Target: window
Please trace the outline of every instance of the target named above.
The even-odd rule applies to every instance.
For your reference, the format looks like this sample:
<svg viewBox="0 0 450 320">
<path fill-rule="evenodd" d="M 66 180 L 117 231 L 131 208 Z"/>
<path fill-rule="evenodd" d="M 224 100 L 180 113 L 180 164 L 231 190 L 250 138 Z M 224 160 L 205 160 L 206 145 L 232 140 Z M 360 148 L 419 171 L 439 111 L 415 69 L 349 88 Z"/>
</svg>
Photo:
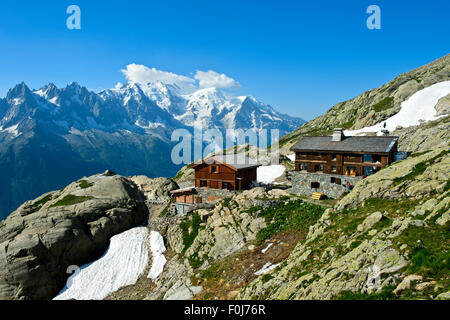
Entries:
<svg viewBox="0 0 450 320">
<path fill-rule="evenodd" d="M 381 156 L 379 155 L 373 155 L 372 160 L 373 163 L 377 163 L 381 164 Z"/>
<path fill-rule="evenodd" d="M 323 165 L 321 164 L 319 165 L 314 165 L 314 172 L 323 172 Z"/>
<path fill-rule="evenodd" d="M 366 162 L 371 162 L 373 161 L 372 156 L 372 154 L 364 154 L 363 157 L 363 161 Z"/>
<path fill-rule="evenodd" d="M 332 177 L 331 176 L 330 182 L 333 183 L 340 185 L 341 184 L 341 180 L 340 178 Z"/>
<path fill-rule="evenodd" d="M 207 181 L 205 180 L 200 180 L 200 187 L 206 187 L 207 185 Z"/>
<path fill-rule="evenodd" d="M 215 166 L 211 166 L 211 172 L 213 173 L 217 173 L 217 166 L 213 165 Z"/>
<path fill-rule="evenodd" d="M 320 183 L 318 182 L 311 182 L 311 188 L 316 189 L 320 187 Z"/>
<path fill-rule="evenodd" d="M 332 161 L 336 161 L 336 154 L 331 154 L 331 159 Z"/>
<path fill-rule="evenodd" d="M 332 173 L 336 173 L 337 171 L 337 167 L 335 166 L 331 166 L 331 171 Z"/>
<path fill-rule="evenodd" d="M 357 174 L 356 170 L 358 169 L 356 167 L 348 166 L 346 170 L 345 174 L 349 176 L 356 176 Z"/>
<path fill-rule="evenodd" d="M 300 166 L 300 171 L 306 171 L 307 169 L 307 164 L 305 163 L 301 163 Z"/>
<path fill-rule="evenodd" d="M 227 182 L 222 182 L 222 189 L 228 189 L 229 185 L 229 183 Z"/>
</svg>

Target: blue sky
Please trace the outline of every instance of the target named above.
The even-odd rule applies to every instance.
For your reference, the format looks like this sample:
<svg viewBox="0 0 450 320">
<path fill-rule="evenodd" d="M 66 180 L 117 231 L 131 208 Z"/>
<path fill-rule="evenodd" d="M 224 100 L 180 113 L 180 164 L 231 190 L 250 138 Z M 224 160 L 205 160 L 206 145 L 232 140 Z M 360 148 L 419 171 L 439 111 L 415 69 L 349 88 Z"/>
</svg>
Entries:
<svg viewBox="0 0 450 320">
<path fill-rule="evenodd" d="M 321 114 L 338 102 L 354 97 L 366 90 L 382 85 L 401 73 L 423 65 L 449 53 L 450 25 L 448 17 L 450 0 L 410 1 L 405 0 L 389 1 L 293 1 L 277 0 L 141 1 L 103 1 L 60 0 L 56 1 L 3 1 L 0 5 L 0 97 L 4 97 L 8 89 L 23 80 L 32 88 L 38 88 L 50 82 L 62 87 L 74 81 L 94 90 L 113 87 L 117 82 L 127 80 L 120 71 L 132 62 L 190 77 L 198 70 L 214 70 L 238 81 L 241 86 L 235 94 L 251 94 L 282 112 L 309 119 Z M 67 30 L 66 25 L 66 7 L 76 3 L 81 9 L 81 30 Z M 371 3 L 381 7 L 381 30 L 369 30 L 366 26 L 366 9 Z"/>
</svg>

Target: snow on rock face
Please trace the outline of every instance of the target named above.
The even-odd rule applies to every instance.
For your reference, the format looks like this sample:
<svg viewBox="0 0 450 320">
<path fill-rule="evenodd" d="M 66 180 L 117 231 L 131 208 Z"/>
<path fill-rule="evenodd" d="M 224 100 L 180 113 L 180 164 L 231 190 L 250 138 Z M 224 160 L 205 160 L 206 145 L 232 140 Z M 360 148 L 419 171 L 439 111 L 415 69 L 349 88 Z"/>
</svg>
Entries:
<svg viewBox="0 0 450 320">
<path fill-rule="evenodd" d="M 286 156 L 287 158 L 292 161 L 295 161 L 295 153 L 287 155 Z"/>
<path fill-rule="evenodd" d="M 261 166 L 257 168 L 257 181 L 261 183 L 265 183 L 266 184 L 271 183 L 277 178 L 281 176 L 285 171 L 285 167 L 282 165 L 270 165 L 268 166 Z"/>
<path fill-rule="evenodd" d="M 437 83 L 419 91 L 414 94 L 407 100 L 401 103 L 401 108 L 399 112 L 386 120 L 372 126 L 352 131 L 343 131 L 347 135 L 354 135 L 369 132 L 377 132 L 377 135 L 382 135 L 381 130 L 385 129 L 389 131 L 394 131 L 397 126 L 406 127 L 412 126 L 420 124 L 420 121 L 431 121 L 439 118 L 436 114 L 435 107 L 439 100 L 450 93 L 450 81 L 446 81 Z M 385 123 L 387 127 L 383 127 Z"/>
<path fill-rule="evenodd" d="M 277 263 L 279 264 L 273 264 L 269 262 L 262 267 L 262 268 L 256 272 L 254 274 L 258 276 L 261 275 L 265 274 L 276 268 L 276 267 L 281 264 Z"/>
<path fill-rule="evenodd" d="M 260 251 L 264 254 L 265 254 L 265 253 L 273 244 L 274 243 L 269 243 L 269 245 L 265 248 Z"/>
<path fill-rule="evenodd" d="M 15 137 L 17 137 L 21 135 L 21 132 L 18 131 L 18 124 L 17 124 L 10 127 L 3 129 L 4 128 L 0 126 L 0 132 L 6 132 L 14 136 Z"/>
<path fill-rule="evenodd" d="M 104 255 L 93 263 L 82 266 L 80 271 L 71 276 L 68 280 L 67 284 L 54 300 L 66 300 L 70 299 L 83 300 L 101 300 L 121 288 L 130 285 L 135 284 L 139 277 L 144 271 L 148 262 L 148 230 L 144 227 L 137 227 L 124 232 L 115 236 L 110 239 L 110 246 Z"/>
<path fill-rule="evenodd" d="M 162 272 L 166 263 L 166 259 L 163 253 L 164 253 L 166 249 L 164 245 L 163 237 L 159 233 L 155 231 L 151 231 L 150 238 L 150 246 L 152 254 L 152 266 L 150 272 L 149 270 L 148 278 L 155 280 Z"/>
</svg>

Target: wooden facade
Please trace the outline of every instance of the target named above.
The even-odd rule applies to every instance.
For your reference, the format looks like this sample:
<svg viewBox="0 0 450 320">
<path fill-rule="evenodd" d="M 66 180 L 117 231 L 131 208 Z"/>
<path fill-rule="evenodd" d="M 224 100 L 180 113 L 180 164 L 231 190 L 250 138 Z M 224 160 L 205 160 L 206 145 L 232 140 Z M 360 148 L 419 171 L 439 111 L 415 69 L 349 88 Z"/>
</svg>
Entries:
<svg viewBox="0 0 450 320">
<path fill-rule="evenodd" d="M 253 181 L 256 181 L 257 177 L 257 168 L 259 165 L 254 163 L 246 165 L 237 165 L 226 163 L 214 158 L 214 161 L 203 161 L 192 166 L 195 171 L 195 187 L 205 187 L 217 189 L 238 190 L 242 190 L 250 188 Z"/>
<path fill-rule="evenodd" d="M 193 204 L 199 200 L 195 199 L 195 195 L 196 191 L 195 188 L 185 188 L 187 189 L 182 189 L 171 191 L 173 195 L 174 201 L 177 203 L 184 203 Z M 200 201 L 201 203 L 201 199 L 200 197 Z"/>
<path fill-rule="evenodd" d="M 372 174 L 394 161 L 394 156 L 397 151 L 397 143 L 398 137 L 380 136 L 361 136 L 345 137 L 342 132 L 342 129 L 335 129 L 334 137 L 303 137 L 290 149 L 295 152 L 295 171 L 300 171 L 312 173 L 319 173 L 334 174 L 352 176 L 367 176 Z"/>
<path fill-rule="evenodd" d="M 390 153 L 386 154 L 362 153 L 358 154 L 354 153 L 322 152 L 302 152 L 300 151 L 295 153 L 295 171 L 316 172 L 353 176 L 367 176 L 376 172 L 381 168 L 391 163 L 393 159 L 393 154 Z"/>
</svg>

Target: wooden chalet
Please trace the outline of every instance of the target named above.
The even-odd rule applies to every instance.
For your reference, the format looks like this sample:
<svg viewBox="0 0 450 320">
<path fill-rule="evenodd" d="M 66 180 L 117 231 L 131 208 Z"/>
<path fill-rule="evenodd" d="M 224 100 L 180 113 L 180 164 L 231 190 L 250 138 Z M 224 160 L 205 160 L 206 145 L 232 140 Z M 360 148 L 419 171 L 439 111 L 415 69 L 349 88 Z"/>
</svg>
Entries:
<svg viewBox="0 0 450 320">
<path fill-rule="evenodd" d="M 217 189 L 237 190 L 241 190 L 250 188 L 252 183 L 257 180 L 257 168 L 260 164 L 242 155 L 230 154 L 228 155 L 223 155 L 210 157 L 194 164 L 191 166 L 195 171 L 195 187 L 205 187 Z"/>
<path fill-rule="evenodd" d="M 295 151 L 295 171 L 344 175 L 351 176 L 368 176 L 394 161 L 394 156 L 397 151 L 397 147 L 398 137 L 392 136 L 353 136 L 347 137 L 343 134 L 342 129 L 338 128 L 334 130 L 333 136 L 303 136 L 290 150 Z"/>
<path fill-rule="evenodd" d="M 195 187 L 189 187 L 187 188 L 179 189 L 171 191 L 172 196 L 173 194 L 174 202 L 179 203 L 185 203 L 190 204 L 199 203 L 203 202 L 201 197 L 197 197 L 197 199 L 194 198 L 196 193 L 196 191 Z"/>
</svg>

